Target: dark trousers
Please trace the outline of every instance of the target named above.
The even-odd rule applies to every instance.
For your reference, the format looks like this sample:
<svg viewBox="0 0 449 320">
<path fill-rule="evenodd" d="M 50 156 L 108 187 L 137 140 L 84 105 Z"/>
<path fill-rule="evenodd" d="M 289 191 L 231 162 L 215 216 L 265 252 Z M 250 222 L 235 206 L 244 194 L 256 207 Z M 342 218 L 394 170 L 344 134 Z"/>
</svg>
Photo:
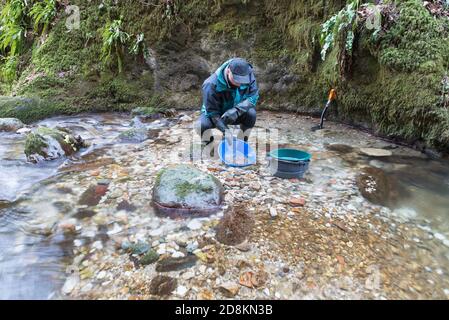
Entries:
<svg viewBox="0 0 449 320">
<path fill-rule="evenodd" d="M 249 135 L 249 129 L 253 128 L 255 124 L 256 120 L 256 111 L 253 107 L 247 112 L 245 113 L 236 120 L 235 123 L 229 125 L 240 125 L 240 129 L 245 133 L 244 137 L 245 141 Z M 203 112 L 195 125 L 196 131 L 201 134 L 202 138 L 205 131 L 211 129 L 215 128 L 215 126 L 211 119 L 207 117 Z M 210 139 L 205 139 L 208 140 Z"/>
</svg>

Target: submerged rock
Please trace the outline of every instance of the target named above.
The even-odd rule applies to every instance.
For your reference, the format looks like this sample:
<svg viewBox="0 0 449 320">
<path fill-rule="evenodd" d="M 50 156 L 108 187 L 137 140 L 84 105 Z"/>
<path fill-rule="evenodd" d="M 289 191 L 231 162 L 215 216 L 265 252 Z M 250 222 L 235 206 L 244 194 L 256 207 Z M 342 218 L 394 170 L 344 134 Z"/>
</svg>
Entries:
<svg viewBox="0 0 449 320">
<path fill-rule="evenodd" d="M 142 255 L 143 254 L 148 253 L 150 249 L 151 249 L 149 244 L 145 242 L 140 241 L 136 243 L 131 243 L 126 241 L 122 243 L 121 248 L 126 251 L 132 254 Z"/>
<path fill-rule="evenodd" d="M 151 280 L 150 285 L 150 294 L 155 295 L 162 296 L 166 296 L 171 294 L 177 287 L 177 279 L 166 276 L 159 275 L 157 276 Z"/>
<path fill-rule="evenodd" d="M 108 185 L 93 185 L 84 191 L 80 198 L 79 203 L 80 205 L 95 206 L 100 202 L 101 198 L 105 195 L 108 190 Z"/>
<path fill-rule="evenodd" d="M 159 213 L 171 215 L 180 215 L 184 214 L 193 215 L 205 215 L 214 213 L 219 210 L 224 198 L 223 192 L 223 187 L 220 181 L 210 174 L 205 173 L 192 166 L 186 165 L 175 165 L 161 170 L 157 176 L 155 185 L 153 189 L 153 202 Z"/>
<path fill-rule="evenodd" d="M 385 173 L 382 169 L 372 167 L 368 167 L 363 169 L 361 173 L 357 178 L 357 185 L 362 195 L 368 200 L 374 204 L 385 206 L 393 206 L 399 199 L 400 195 L 405 196 L 405 194 L 401 194 L 402 189 L 400 188 L 395 179 Z"/>
<path fill-rule="evenodd" d="M 0 118 L 0 132 L 3 131 L 10 132 L 14 132 L 24 127 L 24 125 L 19 119 L 13 118 Z"/>
<path fill-rule="evenodd" d="M 325 146 L 327 150 L 333 151 L 340 154 L 345 154 L 353 152 L 354 148 L 351 146 L 343 144 L 327 144 Z"/>
<path fill-rule="evenodd" d="M 172 258 L 174 257 L 169 257 L 158 261 L 157 265 L 156 266 L 156 272 L 160 272 L 179 271 L 180 270 L 193 267 L 196 263 L 198 258 L 194 255 L 188 255 L 184 257 Z"/>
<path fill-rule="evenodd" d="M 132 128 L 123 132 L 119 134 L 118 139 L 122 142 L 132 142 L 136 143 L 144 141 L 149 138 L 148 131 L 146 128 L 141 127 L 139 128 Z"/>
<path fill-rule="evenodd" d="M 68 156 L 73 154 L 82 148 L 87 146 L 84 140 L 79 136 L 75 137 L 70 131 L 62 128 L 54 128 L 40 127 L 34 132 L 29 134 L 26 139 L 24 151 L 28 161 L 36 163 L 42 160 L 53 160 L 65 155 Z"/>
<path fill-rule="evenodd" d="M 360 151 L 362 154 L 373 157 L 385 157 L 392 156 L 392 151 L 383 149 L 371 148 L 361 148 Z"/>
<path fill-rule="evenodd" d="M 245 241 L 249 237 L 254 226 L 254 217 L 249 211 L 247 206 L 241 205 L 239 207 L 235 207 L 232 211 L 226 213 L 216 228 L 216 239 L 220 242 L 227 245 L 237 245 Z"/>
</svg>

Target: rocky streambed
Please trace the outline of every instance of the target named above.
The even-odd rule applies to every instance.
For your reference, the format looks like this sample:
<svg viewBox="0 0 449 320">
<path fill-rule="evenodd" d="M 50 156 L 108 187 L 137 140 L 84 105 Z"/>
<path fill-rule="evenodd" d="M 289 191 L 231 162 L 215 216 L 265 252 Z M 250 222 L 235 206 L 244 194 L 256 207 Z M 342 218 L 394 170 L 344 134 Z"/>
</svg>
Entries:
<svg viewBox="0 0 449 320">
<path fill-rule="evenodd" d="M 2 298 L 125 299 L 356 299 L 449 298 L 449 196 L 449 166 L 445 160 L 432 160 L 413 150 L 386 142 L 339 124 L 326 123 L 326 129 L 314 133 L 309 130 L 317 121 L 290 114 L 259 112 L 257 126 L 261 134 L 253 135 L 253 146 L 261 147 L 257 165 L 245 168 L 227 168 L 217 159 L 198 160 L 197 154 L 202 148 L 193 139 L 191 128 L 197 113 L 185 112 L 166 119 L 152 119 L 142 123 L 120 114 L 88 115 L 47 119 L 38 125 L 68 127 L 87 141 L 90 146 L 69 157 L 38 164 L 27 163 L 23 152 L 24 134 L 2 133 L 0 179 L 9 187 L 0 191 L 0 282 Z M 188 164 L 218 179 L 223 188 L 223 205 L 212 214 L 204 217 L 166 216 L 155 210 L 153 195 L 161 170 L 179 163 Z M 303 179 L 282 179 L 271 176 L 264 154 L 270 142 L 281 147 L 294 147 L 310 152 L 313 156 L 309 171 Z"/>
</svg>

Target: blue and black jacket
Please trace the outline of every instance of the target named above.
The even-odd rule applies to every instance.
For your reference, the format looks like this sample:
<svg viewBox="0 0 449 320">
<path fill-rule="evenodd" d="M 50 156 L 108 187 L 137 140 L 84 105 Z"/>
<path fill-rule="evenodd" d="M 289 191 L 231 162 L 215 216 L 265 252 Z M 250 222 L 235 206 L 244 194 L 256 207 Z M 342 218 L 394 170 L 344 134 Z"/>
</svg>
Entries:
<svg viewBox="0 0 449 320">
<path fill-rule="evenodd" d="M 252 68 L 250 75 L 251 83 L 247 85 L 241 85 L 239 88 L 233 87 L 227 82 L 224 72 L 226 68 L 232 60 L 232 58 L 220 66 L 209 78 L 205 80 L 202 87 L 203 97 L 203 103 L 201 111 L 208 117 L 213 119 L 222 115 L 228 110 L 234 107 L 246 111 L 251 108 L 255 108 L 259 97 L 259 92 L 256 80 Z"/>
</svg>

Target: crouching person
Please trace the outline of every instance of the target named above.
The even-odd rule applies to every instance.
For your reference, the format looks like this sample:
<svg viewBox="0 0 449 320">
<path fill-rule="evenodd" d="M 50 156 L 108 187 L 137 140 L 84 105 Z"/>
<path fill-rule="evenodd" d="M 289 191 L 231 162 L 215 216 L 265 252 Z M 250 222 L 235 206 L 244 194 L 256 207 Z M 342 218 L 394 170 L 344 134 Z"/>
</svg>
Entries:
<svg viewBox="0 0 449 320">
<path fill-rule="evenodd" d="M 256 121 L 256 105 L 259 97 L 259 93 L 255 77 L 252 66 L 245 60 L 241 58 L 233 58 L 224 63 L 203 83 L 202 90 L 203 103 L 200 118 L 196 124 L 196 131 L 201 135 L 203 143 L 208 143 L 214 140 L 210 135 L 210 129 L 216 128 L 222 132 L 224 137 L 226 132 L 229 128 L 228 125 L 240 125 L 240 128 L 243 133 L 243 139 L 247 142 L 251 130 L 254 126 Z M 230 134 L 226 134 L 229 144 Z"/>
</svg>

